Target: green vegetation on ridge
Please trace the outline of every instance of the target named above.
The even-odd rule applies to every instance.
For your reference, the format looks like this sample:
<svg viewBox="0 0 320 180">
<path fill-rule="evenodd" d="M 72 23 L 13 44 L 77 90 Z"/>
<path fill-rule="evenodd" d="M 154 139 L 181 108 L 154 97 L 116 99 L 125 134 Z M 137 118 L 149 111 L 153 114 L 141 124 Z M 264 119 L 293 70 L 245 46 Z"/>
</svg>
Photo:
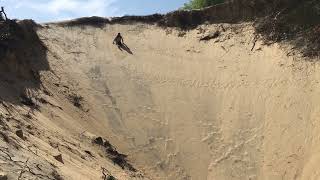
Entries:
<svg viewBox="0 0 320 180">
<path fill-rule="evenodd" d="M 219 4 L 224 2 L 226 0 L 191 0 L 187 3 L 185 3 L 183 8 L 182 9 L 190 10 L 195 9 L 199 9 L 214 5 Z"/>
</svg>

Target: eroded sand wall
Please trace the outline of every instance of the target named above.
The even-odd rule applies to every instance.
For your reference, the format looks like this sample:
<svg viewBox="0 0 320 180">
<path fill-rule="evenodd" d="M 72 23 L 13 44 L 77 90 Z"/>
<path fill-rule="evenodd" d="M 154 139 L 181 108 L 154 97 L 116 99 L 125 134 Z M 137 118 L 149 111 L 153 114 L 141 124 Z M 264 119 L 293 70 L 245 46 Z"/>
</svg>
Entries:
<svg viewBox="0 0 320 180">
<path fill-rule="evenodd" d="M 131 162 L 153 179 L 239 180 L 240 179 L 318 179 L 320 171 L 316 166 L 320 163 L 318 154 L 319 146 L 319 84 L 320 68 L 318 62 L 311 62 L 301 58 L 291 50 L 289 46 L 276 44 L 268 46 L 258 39 L 254 47 L 254 28 L 249 24 L 228 25 L 228 24 L 206 26 L 184 33 L 171 29 L 162 29 L 152 25 L 135 24 L 133 25 L 108 25 L 102 29 L 91 27 L 60 27 L 56 25 L 49 25 L 39 31 L 50 51 L 49 60 L 50 68 L 67 82 L 72 82 L 86 101 L 89 114 L 95 118 L 89 122 L 73 122 L 82 124 L 79 129 L 72 128 L 72 123 L 63 127 L 76 131 L 86 130 L 98 135 L 108 137 L 114 145 L 127 154 Z M 111 43 L 118 31 L 123 34 L 125 42 L 133 54 L 120 50 Z M 218 30 L 223 33 L 217 38 L 206 42 L 199 42 L 199 37 L 209 32 Z"/>
</svg>

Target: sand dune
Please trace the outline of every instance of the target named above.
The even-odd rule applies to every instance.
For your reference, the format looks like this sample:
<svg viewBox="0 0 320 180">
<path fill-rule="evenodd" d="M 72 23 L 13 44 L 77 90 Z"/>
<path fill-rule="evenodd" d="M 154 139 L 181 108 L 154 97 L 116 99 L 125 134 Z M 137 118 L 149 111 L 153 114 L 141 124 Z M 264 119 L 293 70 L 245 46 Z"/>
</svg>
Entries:
<svg viewBox="0 0 320 180">
<path fill-rule="evenodd" d="M 86 131 L 108 138 L 115 146 L 128 155 L 131 162 L 151 179 L 208 179 L 212 180 L 251 179 L 317 179 L 317 143 L 317 74 L 318 64 L 306 61 L 297 54 L 293 55 L 289 45 L 282 44 L 264 45 L 259 39 L 253 48 L 255 36 L 254 29 L 250 23 L 244 24 L 228 24 L 204 25 L 197 29 L 184 33 L 171 28 L 162 29 L 156 26 L 143 24 L 123 25 L 107 25 L 101 29 L 88 26 L 68 28 L 53 24 L 39 31 L 40 37 L 44 38 L 50 50 L 49 61 L 52 68 L 66 85 L 71 85 L 76 93 L 84 97 L 86 108 L 90 110 L 86 115 L 91 118 L 71 118 L 73 123 L 67 124 L 65 119 L 55 122 L 73 131 Z M 125 42 L 133 54 L 118 49 L 111 43 L 117 32 L 123 33 Z M 220 30 L 221 36 L 206 42 L 198 41 L 202 36 Z M 66 113 L 75 117 L 73 112 Z"/>
<path fill-rule="evenodd" d="M 40 69 L 41 86 L 36 88 L 26 88 L 38 104 L 40 109 L 31 112 L 28 106 L 5 101 L 1 108 L 4 118 L 14 117 L 15 121 L 9 121 L 8 130 L 23 129 L 27 140 L 20 140 L 13 132 L 9 136 L 12 142 L 18 142 L 23 148 L 12 149 L 12 144 L 1 141 L 1 147 L 10 147 L 7 151 L 23 162 L 32 157 L 31 167 L 42 163 L 42 172 L 52 173 L 49 177 L 41 176 L 40 179 L 54 179 L 53 171 L 65 179 L 102 179 L 105 171 L 119 179 L 162 179 L 175 180 L 179 179 L 210 180 L 290 180 L 295 179 L 308 180 L 320 178 L 319 138 L 320 127 L 317 122 L 320 111 L 318 107 L 319 89 L 319 64 L 316 59 L 304 58 L 288 44 L 282 43 L 267 45 L 257 36 L 251 23 L 203 25 L 189 31 L 181 31 L 174 28 L 166 28 L 143 23 L 121 24 L 108 24 L 102 27 L 76 25 L 71 27 L 56 23 L 45 25 L 37 31 L 38 36 L 48 49 L 46 56 L 49 69 Z M 126 164 L 122 169 L 120 164 L 112 162 L 105 153 L 107 147 L 91 143 L 97 137 L 101 137 L 111 143 L 119 153 L 128 155 Z M 15 171 L 8 165 L 0 166 L 0 170 L 9 173 L 9 177 L 19 176 L 25 166 L 14 164 Z M 111 43 L 118 32 L 122 33 L 128 49 L 121 50 Z M 218 35 L 207 41 L 199 41 L 205 36 L 219 31 Z M 52 157 L 62 153 L 64 164 L 57 161 Z M 22 175 L 34 177 L 34 173 L 26 171 Z M 9 90 L 15 93 L 14 86 Z M 33 130 L 27 131 L 30 124 Z M 137 171 L 130 170 L 130 165 Z"/>
</svg>

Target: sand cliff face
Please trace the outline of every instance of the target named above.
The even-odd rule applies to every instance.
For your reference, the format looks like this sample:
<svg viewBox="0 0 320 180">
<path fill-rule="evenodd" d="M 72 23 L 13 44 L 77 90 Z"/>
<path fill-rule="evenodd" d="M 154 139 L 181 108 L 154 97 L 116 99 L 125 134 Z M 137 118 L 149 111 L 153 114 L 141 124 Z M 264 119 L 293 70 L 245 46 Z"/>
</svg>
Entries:
<svg viewBox="0 0 320 180">
<path fill-rule="evenodd" d="M 52 78 L 44 72 L 43 79 L 45 86 L 50 87 L 55 80 L 60 86 L 68 86 L 72 91 L 83 97 L 83 109 L 78 112 L 64 107 L 64 118 L 58 116 L 52 123 L 68 132 L 76 134 L 84 131 L 107 138 L 122 152 L 129 155 L 129 161 L 151 179 L 208 179 L 212 180 L 251 179 L 318 179 L 318 151 L 319 145 L 318 130 L 318 86 L 319 66 L 317 62 L 304 59 L 287 44 L 264 45 L 250 23 L 203 25 L 191 31 L 183 32 L 170 28 L 160 28 L 156 26 L 138 23 L 130 25 L 107 25 L 101 28 L 85 26 L 62 27 L 56 24 L 50 24 L 37 32 L 49 49 L 48 62 L 56 77 Z M 122 32 L 126 44 L 130 50 L 120 50 L 111 43 L 117 32 Z M 201 37 L 217 31 L 221 32 L 218 37 L 207 41 L 198 41 Z M 57 91 L 52 93 L 61 99 L 68 95 L 58 87 Z M 58 106 L 65 107 L 61 101 Z"/>
<path fill-rule="evenodd" d="M 267 22 L 257 33 L 253 23 L 234 23 L 247 18 L 263 15 L 267 12 L 237 10 L 245 5 L 249 9 L 247 1 L 243 0 L 191 12 L 179 11 L 167 14 L 142 17 L 128 17 L 109 19 L 94 17 L 65 22 L 45 24 L 41 27 L 30 21 L 14 22 L 9 26 L 0 24 L 1 41 L 0 82 L 0 178 L 3 172 L 10 179 L 107 179 L 113 177 L 117 179 L 151 179 L 242 180 L 297 179 L 302 180 L 319 179 L 319 118 L 320 110 L 318 105 L 319 65 L 317 58 L 306 58 L 298 49 L 299 42 L 291 43 L 284 42 L 283 31 L 273 32 L 278 26 L 271 26 L 272 32 L 263 34 L 263 28 L 269 27 Z M 118 32 L 122 32 L 126 46 L 119 48 L 111 43 Z M 274 43 L 274 35 L 281 39 L 282 43 Z M 271 1 L 281 9 L 281 2 Z M 254 8 L 264 1 L 251 4 Z M 189 29 L 185 32 L 174 27 Z M 228 10 L 232 13 L 222 17 Z M 207 20 L 212 25 L 202 24 Z M 272 40 L 267 42 L 262 39 Z"/>
</svg>

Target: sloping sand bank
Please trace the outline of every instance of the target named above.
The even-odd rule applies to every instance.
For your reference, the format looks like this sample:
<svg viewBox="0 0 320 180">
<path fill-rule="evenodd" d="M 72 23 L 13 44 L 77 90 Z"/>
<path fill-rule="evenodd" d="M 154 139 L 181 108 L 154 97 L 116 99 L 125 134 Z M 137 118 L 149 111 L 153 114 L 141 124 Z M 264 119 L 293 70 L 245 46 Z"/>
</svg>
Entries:
<svg viewBox="0 0 320 180">
<path fill-rule="evenodd" d="M 303 58 L 288 45 L 282 44 L 263 45 L 262 41 L 257 38 L 251 23 L 203 25 L 196 29 L 186 32 L 150 25 L 137 23 L 128 25 L 111 24 L 101 28 L 86 26 L 63 27 L 56 24 L 50 24 L 37 32 L 49 49 L 48 60 L 55 77 L 48 72 L 43 72 L 43 81 L 46 87 L 52 91 L 58 104 L 65 110 L 50 122 L 63 129 L 76 134 L 84 131 L 107 138 L 120 151 L 129 155 L 129 161 L 151 179 L 208 179 L 213 180 L 266 179 L 319 179 L 319 172 L 319 114 L 319 64 Z M 71 91 L 83 97 L 83 110 L 76 111 L 72 108 L 65 108 L 65 98 Z M 128 49 L 119 50 L 111 41 L 118 32 L 122 33 Z M 209 41 L 198 41 L 202 37 L 216 31 L 220 32 L 219 36 Z M 66 91 L 63 86 L 70 87 Z"/>
</svg>

